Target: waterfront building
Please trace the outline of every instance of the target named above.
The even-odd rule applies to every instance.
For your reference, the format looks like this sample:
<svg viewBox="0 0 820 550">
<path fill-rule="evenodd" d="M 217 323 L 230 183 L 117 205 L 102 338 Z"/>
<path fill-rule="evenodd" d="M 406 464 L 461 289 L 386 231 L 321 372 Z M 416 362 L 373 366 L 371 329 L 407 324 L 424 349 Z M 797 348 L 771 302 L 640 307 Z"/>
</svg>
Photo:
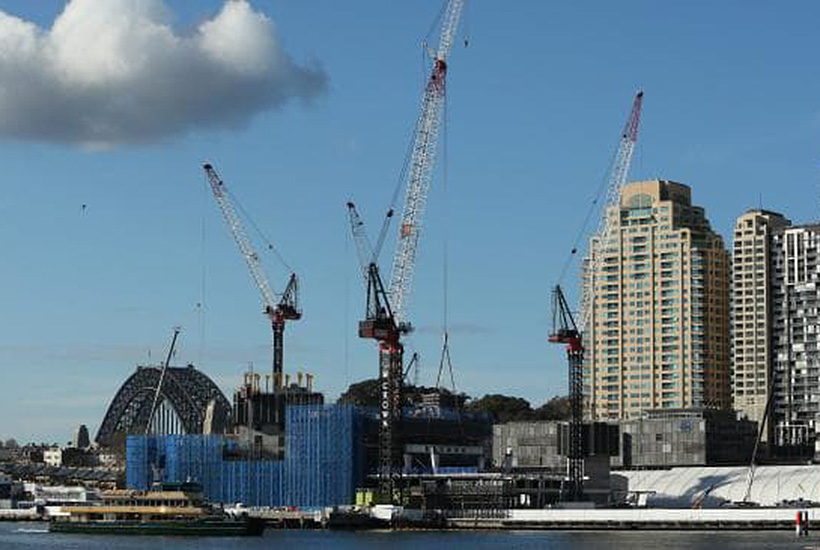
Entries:
<svg viewBox="0 0 820 550">
<path fill-rule="evenodd" d="M 495 467 L 506 471 L 529 470 L 553 470 L 565 473 L 567 465 L 568 437 L 568 423 L 564 421 L 522 421 L 493 425 L 493 462 Z M 595 422 L 582 424 L 583 452 L 586 463 L 593 456 L 617 456 L 619 452 L 619 426 L 614 423 Z"/>
<path fill-rule="evenodd" d="M 710 226 L 703 208 L 692 204 L 690 187 L 663 179 L 628 183 L 621 191 L 619 203 L 607 211 L 605 236 L 592 239 L 583 280 L 592 297 L 590 314 L 585 329 L 586 361 L 584 371 L 585 412 L 595 420 L 635 419 L 648 409 L 709 408 L 730 408 L 729 307 L 729 258 L 722 239 Z"/>
<path fill-rule="evenodd" d="M 818 348 L 820 328 L 818 309 L 820 305 L 820 225 L 812 224 L 780 228 L 773 234 L 771 250 L 772 294 L 772 345 L 774 381 L 774 400 L 771 417 L 776 445 L 780 447 L 810 447 L 816 440 L 820 410 L 820 352 Z"/>
<path fill-rule="evenodd" d="M 641 418 L 622 421 L 620 426 L 622 445 L 619 465 L 613 459 L 613 465 L 625 468 L 660 468 L 686 466 L 744 465 L 750 462 L 757 434 L 757 423 L 746 418 L 739 418 L 736 412 L 729 410 L 701 409 L 669 410 L 660 409 L 644 412 Z"/>
<path fill-rule="evenodd" d="M 733 407 L 748 418 L 759 423 L 763 421 L 766 407 L 770 395 L 773 360 L 771 344 L 773 326 L 772 321 L 772 275 L 771 271 L 772 239 L 774 233 L 791 224 L 789 220 L 779 213 L 753 208 L 737 218 L 734 229 L 732 260 L 731 303 L 731 372 Z M 773 431 L 771 422 L 767 422 L 762 441 L 769 442 Z"/>
<path fill-rule="evenodd" d="M 378 465 L 378 410 L 341 405 L 285 405 L 284 416 L 284 448 L 281 456 L 268 453 L 254 441 L 248 447 L 248 440 L 242 433 L 223 435 L 194 434 L 152 435 L 131 435 L 127 437 L 126 480 L 129 489 L 147 490 L 154 481 L 173 482 L 193 481 L 201 484 L 209 501 L 228 504 L 238 502 L 256 506 L 329 506 L 356 503 L 356 490 L 373 484 Z M 492 439 L 492 424 L 488 415 L 439 409 L 433 417 L 424 409 L 407 408 L 402 426 L 402 475 L 417 480 L 429 475 L 471 475 L 479 473 L 491 451 Z"/>
<path fill-rule="evenodd" d="M 657 409 L 644 411 L 640 417 L 607 423 L 599 422 L 583 425 L 585 462 L 591 464 L 602 457 L 608 457 L 607 464 L 614 468 L 660 468 L 685 466 L 740 465 L 749 463 L 757 434 L 757 423 L 728 410 L 710 409 Z M 506 472 L 551 470 L 561 472 L 566 472 L 566 422 L 551 421 L 497 423 L 493 428 L 493 461 L 496 468 Z"/>
</svg>

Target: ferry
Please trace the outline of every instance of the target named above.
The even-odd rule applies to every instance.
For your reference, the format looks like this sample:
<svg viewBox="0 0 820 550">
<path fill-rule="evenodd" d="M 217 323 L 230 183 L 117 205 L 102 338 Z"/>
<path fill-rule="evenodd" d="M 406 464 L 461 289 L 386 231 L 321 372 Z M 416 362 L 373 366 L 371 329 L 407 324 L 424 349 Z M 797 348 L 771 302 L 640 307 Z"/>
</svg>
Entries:
<svg viewBox="0 0 820 550">
<path fill-rule="evenodd" d="M 264 529 L 264 521 L 256 518 L 232 518 L 206 504 L 202 496 L 201 488 L 198 484 L 188 483 L 169 484 L 165 483 L 152 487 L 151 491 L 119 490 L 101 493 L 102 501 L 99 505 L 66 507 L 62 516 L 53 518 L 49 525 L 50 532 L 63 533 L 144 535 L 245 536 L 260 536 Z"/>
</svg>

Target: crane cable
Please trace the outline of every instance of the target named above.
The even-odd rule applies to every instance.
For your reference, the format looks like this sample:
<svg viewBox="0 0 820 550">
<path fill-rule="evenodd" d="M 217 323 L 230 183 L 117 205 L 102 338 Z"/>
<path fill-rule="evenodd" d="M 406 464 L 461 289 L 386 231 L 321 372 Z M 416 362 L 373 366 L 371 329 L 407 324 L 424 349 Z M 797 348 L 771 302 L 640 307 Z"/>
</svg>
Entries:
<svg viewBox="0 0 820 550">
<path fill-rule="evenodd" d="M 443 275 L 442 279 L 443 293 L 442 329 L 443 341 L 439 368 L 436 381 L 436 388 L 440 388 L 442 373 L 446 362 L 449 372 L 453 394 L 457 393 L 449 346 L 449 229 L 448 172 L 448 108 L 448 100 L 445 94 L 443 107 L 442 128 L 442 182 L 444 213 L 443 232 L 444 236 L 443 249 Z"/>
<path fill-rule="evenodd" d="M 618 152 L 618 147 L 613 153 L 606 171 L 602 175 L 596 194 L 590 204 L 587 212 L 578 230 L 570 252 L 568 255 L 560 274 L 558 282 L 562 283 L 577 253 L 582 241 L 589 231 L 589 225 L 598 209 L 603 209 L 607 205 L 599 205 L 600 200 L 606 191 L 609 178 L 615 164 Z M 600 215 L 605 216 L 606 212 L 602 210 Z"/>
<path fill-rule="evenodd" d="M 234 194 L 229 187 L 225 186 L 223 189 L 229 196 L 235 205 L 236 204 L 242 215 L 250 224 L 253 229 L 257 234 L 268 250 L 270 250 L 285 269 L 292 273 L 295 273 L 295 271 L 284 258 L 282 254 L 278 249 L 265 234 L 258 225 L 253 218 Z M 274 292 L 277 296 L 281 296 L 281 293 Z"/>
</svg>

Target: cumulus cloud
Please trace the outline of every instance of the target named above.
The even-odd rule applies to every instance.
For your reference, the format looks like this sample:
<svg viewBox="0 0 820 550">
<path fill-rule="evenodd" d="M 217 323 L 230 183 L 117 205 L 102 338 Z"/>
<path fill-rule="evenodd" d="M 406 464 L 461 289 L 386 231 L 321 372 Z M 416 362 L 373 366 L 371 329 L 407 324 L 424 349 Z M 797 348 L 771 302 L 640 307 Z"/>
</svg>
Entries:
<svg viewBox="0 0 820 550">
<path fill-rule="evenodd" d="M 151 142 L 199 128 L 231 128 L 243 126 L 255 114 L 294 99 L 310 100 L 325 89 L 326 77 L 320 68 L 297 65 L 284 51 L 272 20 L 243 0 L 227 0 L 218 13 L 185 36 L 175 31 L 170 22 L 172 15 L 162 0 L 70 0 L 48 30 L 0 10 L 0 137 L 71 144 L 94 148 L 106 148 L 123 144 Z"/>
</svg>

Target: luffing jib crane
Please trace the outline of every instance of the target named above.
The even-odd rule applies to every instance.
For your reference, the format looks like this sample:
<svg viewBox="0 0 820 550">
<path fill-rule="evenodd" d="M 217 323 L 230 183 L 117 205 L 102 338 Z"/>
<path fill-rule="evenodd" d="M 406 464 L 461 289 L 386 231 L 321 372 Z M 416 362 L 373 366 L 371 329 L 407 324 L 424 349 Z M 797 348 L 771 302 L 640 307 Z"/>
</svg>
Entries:
<svg viewBox="0 0 820 550">
<path fill-rule="evenodd" d="M 568 379 L 571 414 L 568 437 L 567 470 L 567 489 L 564 496 L 572 501 L 583 498 L 584 459 L 583 442 L 583 400 L 584 338 L 595 337 L 587 332 L 591 324 L 596 282 L 595 277 L 602 265 L 603 251 L 590 248 L 588 263 L 585 267 L 587 281 L 582 286 L 579 323 L 576 324 L 561 287 L 557 285 L 553 291 L 553 330 L 549 337 L 550 343 L 561 343 L 566 345 L 568 364 Z M 598 229 L 595 235 L 600 249 L 606 245 L 609 238 L 612 221 L 607 218 L 608 211 L 619 204 L 621 190 L 627 180 L 638 135 L 643 97 L 643 92 L 639 91 L 634 98 L 630 113 L 621 136 L 607 184 L 605 202 L 602 207 Z"/>
<path fill-rule="evenodd" d="M 298 302 L 298 279 L 295 273 L 291 274 L 285 290 L 278 300 L 261 265 L 258 253 L 254 249 L 238 215 L 229 194 L 228 189 L 211 164 L 204 164 L 203 168 L 207 175 L 212 193 L 221 211 L 231 233 L 258 289 L 261 293 L 264 305 L 264 313 L 271 321 L 273 336 L 273 387 L 275 392 L 281 392 L 283 385 L 284 330 L 286 321 L 301 319 L 302 314 Z"/>
<path fill-rule="evenodd" d="M 404 321 L 412 285 L 416 258 L 437 148 L 438 138 L 446 92 L 447 59 L 450 53 L 465 0 L 448 0 L 442 20 L 438 47 L 433 57 L 430 75 L 424 90 L 420 114 L 415 126 L 411 150 L 407 167 L 404 205 L 388 291 L 384 288 L 378 270 L 377 259 L 393 210 L 388 212 L 374 255 L 364 232 L 363 225 L 352 203 L 348 204 L 351 224 L 367 282 L 367 317 L 359 324 L 359 337 L 378 340 L 379 344 L 380 410 L 379 441 L 378 499 L 382 503 L 395 503 L 400 473 L 397 467 L 397 453 L 402 416 L 403 350 L 401 335 L 411 331 L 410 324 Z"/>
<path fill-rule="evenodd" d="M 581 334 L 575 322 L 561 287 L 557 284 L 553 290 L 552 331 L 549 336 L 549 343 L 565 344 L 567 353 L 570 408 L 571 413 L 569 424 L 567 462 L 567 483 L 565 487 L 564 498 L 571 501 L 577 501 L 583 498 L 584 457 L 583 452 L 583 371 L 584 349 Z"/>
<path fill-rule="evenodd" d="M 380 275 L 377 259 L 383 238 L 374 251 L 370 245 L 363 223 L 353 203 L 348 201 L 348 214 L 367 288 L 366 316 L 359 324 L 358 334 L 362 338 L 375 339 L 379 344 L 379 390 L 380 400 L 378 474 L 378 499 L 380 503 L 392 503 L 397 489 L 400 474 L 395 467 L 398 458 L 396 441 L 399 437 L 402 415 L 403 361 L 403 347 L 400 336 L 413 330 L 409 324 L 398 322 Z"/>
</svg>

